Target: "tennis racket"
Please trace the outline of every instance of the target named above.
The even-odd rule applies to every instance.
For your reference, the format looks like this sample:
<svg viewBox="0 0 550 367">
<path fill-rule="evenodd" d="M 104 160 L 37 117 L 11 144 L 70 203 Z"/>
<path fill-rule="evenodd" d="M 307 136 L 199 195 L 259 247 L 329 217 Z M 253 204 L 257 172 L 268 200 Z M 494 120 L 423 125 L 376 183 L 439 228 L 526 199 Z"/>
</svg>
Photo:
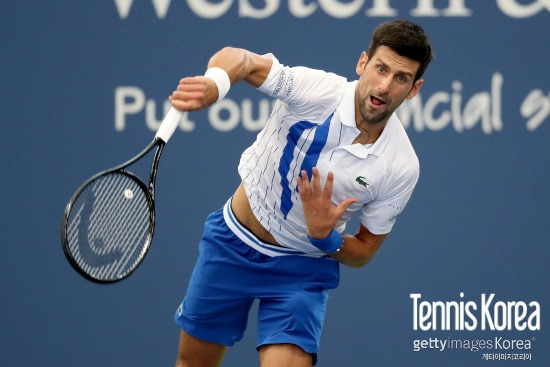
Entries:
<svg viewBox="0 0 550 367">
<path fill-rule="evenodd" d="M 178 126 L 182 113 L 172 107 L 165 117 L 152 142 L 136 156 L 119 166 L 100 172 L 86 180 L 75 192 L 66 206 L 61 225 L 61 242 L 66 257 L 75 270 L 87 279 L 101 283 L 109 283 L 121 280 L 129 276 L 141 263 L 148 251 L 152 241 L 155 225 L 155 183 L 159 161 L 164 147 Z M 151 168 L 148 186 L 126 168 L 140 160 L 156 146 L 156 150 Z"/>
</svg>

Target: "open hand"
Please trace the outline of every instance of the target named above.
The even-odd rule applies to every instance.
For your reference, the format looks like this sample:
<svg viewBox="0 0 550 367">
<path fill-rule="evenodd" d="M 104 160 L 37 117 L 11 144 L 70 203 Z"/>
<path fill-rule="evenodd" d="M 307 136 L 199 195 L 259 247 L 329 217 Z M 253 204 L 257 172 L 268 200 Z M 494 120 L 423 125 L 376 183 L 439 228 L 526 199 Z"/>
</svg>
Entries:
<svg viewBox="0 0 550 367">
<path fill-rule="evenodd" d="M 334 176 L 332 172 L 328 173 L 326 182 L 324 188 L 321 188 L 320 177 L 318 170 L 315 166 L 312 170 L 312 181 L 310 182 L 307 172 L 303 170 L 300 177 L 297 178 L 298 189 L 302 202 L 308 234 L 312 238 L 320 239 L 328 236 L 347 208 L 358 200 L 355 198 L 348 198 L 337 205 L 332 205 L 332 195 Z"/>
</svg>

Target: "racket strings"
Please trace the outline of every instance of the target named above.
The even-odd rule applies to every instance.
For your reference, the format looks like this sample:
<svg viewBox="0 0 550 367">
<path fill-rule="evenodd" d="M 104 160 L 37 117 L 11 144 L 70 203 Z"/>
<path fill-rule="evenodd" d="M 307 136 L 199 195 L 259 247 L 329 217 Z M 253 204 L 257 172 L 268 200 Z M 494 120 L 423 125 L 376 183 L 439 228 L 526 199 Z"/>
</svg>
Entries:
<svg viewBox="0 0 550 367">
<path fill-rule="evenodd" d="M 120 278 L 135 268 L 144 255 L 151 240 L 152 232 L 151 204 L 143 187 L 139 185 L 133 177 L 123 172 L 113 172 L 101 176 L 89 183 L 74 201 L 67 224 L 67 237 L 69 250 L 80 268 L 93 277 L 100 280 L 112 280 Z"/>
<path fill-rule="evenodd" d="M 136 240 L 130 236 L 135 235 L 139 235 L 139 232 L 133 234 L 130 229 L 140 229 L 139 224 L 146 218 L 147 212 L 141 212 L 146 215 L 131 215 L 140 213 L 137 207 L 140 203 L 138 200 L 130 200 L 119 193 L 130 189 L 132 193 L 139 190 L 132 181 L 132 188 L 127 188 L 126 182 L 117 177 L 111 177 L 107 180 L 100 181 L 95 189 L 95 197 L 101 200 L 96 204 L 99 209 L 93 212 L 89 222 L 96 224 L 93 226 L 89 226 L 88 235 L 88 242 L 95 243 L 103 238 L 118 240 L 118 244 L 124 246 L 132 243 Z M 95 246 L 99 256 L 117 249 L 117 242 L 113 241 L 109 241 L 109 243 L 103 246 Z M 126 252 L 127 248 L 120 248 L 121 252 Z M 120 231 L 120 228 L 127 228 L 127 231 Z M 113 190 L 109 189 L 111 185 L 115 188 Z M 116 178 L 117 182 L 113 182 Z M 125 213 L 133 213 L 128 215 Z"/>
</svg>

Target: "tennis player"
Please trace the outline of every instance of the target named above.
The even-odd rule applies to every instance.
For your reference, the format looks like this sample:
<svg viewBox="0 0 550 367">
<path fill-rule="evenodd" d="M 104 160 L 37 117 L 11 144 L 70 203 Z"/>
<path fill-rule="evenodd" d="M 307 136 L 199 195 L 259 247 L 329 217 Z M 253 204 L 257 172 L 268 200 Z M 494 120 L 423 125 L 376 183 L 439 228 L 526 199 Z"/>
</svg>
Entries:
<svg viewBox="0 0 550 367">
<path fill-rule="evenodd" d="M 226 349 L 242 338 L 252 302 L 259 298 L 258 325 L 258 346 L 260 365 L 264 367 L 283 366 L 315 366 L 329 290 L 339 285 L 339 263 L 354 267 L 364 266 L 373 258 L 410 198 L 419 176 L 419 162 L 405 131 L 394 112 L 403 101 L 415 97 L 423 83 L 422 76 L 433 56 L 429 39 L 419 25 L 403 20 L 394 20 L 382 24 L 374 31 L 368 52 L 362 52 L 356 65 L 357 81 L 350 81 L 331 73 L 304 67 L 287 67 L 271 54 L 261 56 L 245 50 L 226 47 L 211 57 L 205 75 L 182 79 L 170 98 L 174 107 L 182 112 L 206 108 L 224 97 L 232 85 L 242 80 L 277 100 L 273 112 L 253 144 L 242 153 L 238 169 L 242 182 L 234 194 L 220 210 L 208 216 L 200 244 L 200 253 L 185 296 L 175 315 L 176 322 L 182 328 L 176 367 L 220 366 Z M 361 223 L 356 235 L 342 235 L 346 222 L 355 214 L 359 215 Z"/>
</svg>

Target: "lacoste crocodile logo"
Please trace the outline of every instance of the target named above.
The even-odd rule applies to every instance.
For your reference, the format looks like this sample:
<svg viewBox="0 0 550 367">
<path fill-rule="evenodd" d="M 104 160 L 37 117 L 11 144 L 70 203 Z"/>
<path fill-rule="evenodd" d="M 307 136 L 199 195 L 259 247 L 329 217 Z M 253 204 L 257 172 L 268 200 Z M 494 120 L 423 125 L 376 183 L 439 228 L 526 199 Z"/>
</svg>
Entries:
<svg viewBox="0 0 550 367">
<path fill-rule="evenodd" d="M 365 181 L 366 179 L 366 178 L 362 176 L 359 176 L 354 180 L 362 186 L 366 188 L 366 187 L 370 184 Z"/>
</svg>

